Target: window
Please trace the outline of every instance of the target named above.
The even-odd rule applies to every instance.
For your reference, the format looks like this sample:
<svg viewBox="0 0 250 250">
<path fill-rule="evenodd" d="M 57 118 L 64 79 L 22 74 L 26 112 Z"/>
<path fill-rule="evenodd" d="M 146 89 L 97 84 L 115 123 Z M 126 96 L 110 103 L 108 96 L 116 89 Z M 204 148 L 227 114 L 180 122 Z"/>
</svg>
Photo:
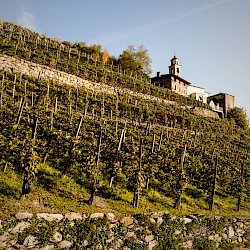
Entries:
<svg viewBox="0 0 250 250">
<path fill-rule="evenodd" d="M 177 68 L 177 73 L 179 73 L 179 68 Z"/>
<path fill-rule="evenodd" d="M 174 89 L 176 90 L 176 84 Z"/>
</svg>

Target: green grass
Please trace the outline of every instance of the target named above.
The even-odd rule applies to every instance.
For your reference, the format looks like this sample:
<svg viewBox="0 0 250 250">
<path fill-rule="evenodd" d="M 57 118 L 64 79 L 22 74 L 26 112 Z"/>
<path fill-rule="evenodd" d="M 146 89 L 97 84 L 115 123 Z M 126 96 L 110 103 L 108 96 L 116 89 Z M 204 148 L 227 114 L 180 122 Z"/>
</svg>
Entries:
<svg viewBox="0 0 250 250">
<path fill-rule="evenodd" d="M 62 176 L 59 171 L 52 168 L 45 164 L 40 164 L 38 168 L 38 175 L 37 180 L 32 183 L 32 192 L 24 199 L 19 200 L 22 183 L 22 178 L 10 168 L 5 172 L 0 171 L 0 218 L 9 217 L 20 211 L 25 211 L 33 213 L 43 212 L 54 213 L 80 212 L 84 213 L 103 212 L 109 212 L 111 211 L 117 215 L 127 215 L 159 211 L 168 211 L 173 215 L 199 214 L 214 215 L 241 216 L 250 216 L 250 203 L 246 201 L 241 202 L 243 208 L 241 212 L 236 212 L 237 200 L 231 197 L 221 197 L 217 195 L 215 199 L 214 211 L 211 213 L 207 208 L 206 197 L 203 195 L 199 198 L 193 196 L 200 192 L 194 186 L 188 186 L 185 193 L 182 198 L 182 210 L 180 211 L 173 207 L 174 201 L 172 197 L 167 197 L 162 193 L 152 189 L 143 192 L 140 198 L 139 208 L 134 208 L 131 204 L 133 194 L 125 189 L 116 189 L 117 195 L 117 200 L 103 199 L 107 205 L 107 208 L 94 205 L 91 206 L 85 202 L 89 199 L 89 192 L 82 186 L 78 184 L 70 176 Z"/>
</svg>

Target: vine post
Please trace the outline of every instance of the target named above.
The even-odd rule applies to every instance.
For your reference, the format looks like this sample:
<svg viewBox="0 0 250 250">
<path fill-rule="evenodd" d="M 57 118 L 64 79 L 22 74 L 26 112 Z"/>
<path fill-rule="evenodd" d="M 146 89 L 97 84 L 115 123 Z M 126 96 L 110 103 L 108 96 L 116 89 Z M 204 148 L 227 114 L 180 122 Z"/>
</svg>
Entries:
<svg viewBox="0 0 250 250">
<path fill-rule="evenodd" d="M 218 160 L 218 154 L 216 154 L 216 159 L 214 173 L 213 183 L 212 190 L 211 200 L 210 207 L 210 211 L 213 211 L 214 200 L 216 187 L 217 177 Z"/>
</svg>

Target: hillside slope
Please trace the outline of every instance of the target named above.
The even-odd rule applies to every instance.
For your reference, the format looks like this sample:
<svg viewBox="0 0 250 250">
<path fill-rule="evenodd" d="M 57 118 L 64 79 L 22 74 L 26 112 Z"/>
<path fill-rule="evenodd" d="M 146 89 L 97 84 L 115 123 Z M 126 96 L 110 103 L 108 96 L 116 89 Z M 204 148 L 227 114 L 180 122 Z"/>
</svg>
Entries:
<svg viewBox="0 0 250 250">
<path fill-rule="evenodd" d="M 208 213 L 212 205 L 215 214 L 241 214 L 236 212 L 238 203 L 242 214 L 249 215 L 249 134 L 245 131 L 235 127 L 233 123 L 226 119 L 216 119 L 199 115 L 189 105 L 199 106 L 209 111 L 209 106 L 158 87 L 119 72 L 109 71 L 105 65 L 95 67 L 95 62 L 87 64 L 83 62 L 81 66 L 85 73 L 85 84 L 70 84 L 44 78 L 47 68 L 43 68 L 43 72 L 35 76 L 26 71 L 17 73 L 19 67 L 4 67 L 5 71 L 0 71 L 1 90 L 0 95 L 0 164 L 2 168 L 0 175 L 0 190 L 1 216 L 19 211 L 42 212 L 56 212 L 65 213 L 69 211 L 114 211 L 121 214 L 162 210 L 169 210 L 173 213 Z M 36 43 L 37 36 L 33 37 L 26 34 L 2 29 L 0 35 L 0 53 L 10 55 L 0 57 L 9 59 L 12 54 L 19 59 L 23 58 L 41 63 L 39 57 L 46 55 L 52 56 L 52 42 Z M 61 59 L 61 63 L 69 62 L 79 69 L 81 59 L 76 65 L 72 55 L 71 60 Z M 27 54 L 35 44 L 34 50 L 36 54 L 27 58 Z M 93 83 L 98 81 L 105 75 L 105 82 Z M 46 57 L 43 62 L 48 66 L 48 61 Z M 86 80 L 94 76 L 92 82 Z M 91 206 L 91 195 L 94 200 Z M 22 65 L 28 64 L 22 60 Z M 215 182 L 215 167 L 217 172 Z"/>
</svg>

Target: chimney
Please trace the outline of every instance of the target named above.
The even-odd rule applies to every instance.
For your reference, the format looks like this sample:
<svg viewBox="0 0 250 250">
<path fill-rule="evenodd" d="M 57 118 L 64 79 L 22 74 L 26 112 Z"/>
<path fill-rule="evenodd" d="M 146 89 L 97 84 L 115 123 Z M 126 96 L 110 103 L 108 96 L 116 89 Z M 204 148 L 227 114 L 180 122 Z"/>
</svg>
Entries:
<svg viewBox="0 0 250 250">
<path fill-rule="evenodd" d="M 161 76 L 159 71 L 158 73 L 157 71 L 157 77 L 160 77 Z"/>
</svg>

